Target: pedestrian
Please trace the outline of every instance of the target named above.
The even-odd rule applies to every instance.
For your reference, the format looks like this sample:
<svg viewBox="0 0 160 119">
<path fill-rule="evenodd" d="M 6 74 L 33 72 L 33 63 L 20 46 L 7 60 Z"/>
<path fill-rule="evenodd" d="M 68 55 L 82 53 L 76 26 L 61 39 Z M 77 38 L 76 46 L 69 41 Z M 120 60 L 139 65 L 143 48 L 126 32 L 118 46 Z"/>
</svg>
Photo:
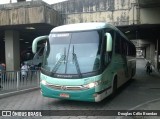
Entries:
<svg viewBox="0 0 160 119">
<path fill-rule="evenodd" d="M 29 67 L 27 64 L 28 63 L 22 63 L 21 68 L 21 74 L 23 79 L 26 78 L 27 80 Z"/>
<path fill-rule="evenodd" d="M 5 69 L 6 68 L 2 65 L 5 64 L 0 62 L 0 88 L 3 88 L 3 86 L 1 86 L 1 83 L 3 79 Z"/>
<path fill-rule="evenodd" d="M 150 61 L 147 61 L 145 68 L 146 66 L 146 73 L 150 74 L 152 71 L 151 65 Z"/>
<path fill-rule="evenodd" d="M 35 65 L 32 63 L 30 66 L 31 78 L 32 81 L 32 77 L 35 71 Z"/>
</svg>

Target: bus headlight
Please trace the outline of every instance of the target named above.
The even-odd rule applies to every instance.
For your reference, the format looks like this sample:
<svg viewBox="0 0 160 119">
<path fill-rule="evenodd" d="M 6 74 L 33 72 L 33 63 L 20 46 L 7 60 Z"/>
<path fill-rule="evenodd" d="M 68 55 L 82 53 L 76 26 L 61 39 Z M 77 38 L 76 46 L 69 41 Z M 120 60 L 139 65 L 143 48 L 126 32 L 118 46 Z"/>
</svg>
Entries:
<svg viewBox="0 0 160 119">
<path fill-rule="evenodd" d="M 98 82 L 94 82 L 84 85 L 85 88 L 91 88 L 95 87 L 101 83 L 101 81 L 96 81 Z"/>
<path fill-rule="evenodd" d="M 47 85 L 47 84 L 46 80 L 41 80 L 41 84 L 46 85 Z"/>
</svg>

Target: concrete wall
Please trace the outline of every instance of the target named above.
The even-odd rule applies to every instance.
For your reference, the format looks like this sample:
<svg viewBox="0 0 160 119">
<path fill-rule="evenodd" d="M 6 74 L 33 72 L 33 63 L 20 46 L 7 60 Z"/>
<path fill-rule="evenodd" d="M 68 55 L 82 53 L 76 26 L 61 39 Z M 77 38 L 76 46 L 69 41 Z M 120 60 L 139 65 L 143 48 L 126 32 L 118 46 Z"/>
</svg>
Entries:
<svg viewBox="0 0 160 119">
<path fill-rule="evenodd" d="M 0 5 L 0 26 L 9 25 L 17 25 L 26 24 L 43 23 L 47 23 L 56 26 L 60 24 L 60 20 L 58 12 L 53 9 L 47 4 L 41 1 L 33 1 L 29 2 L 25 2 L 15 3 L 10 4 Z"/>
<path fill-rule="evenodd" d="M 160 1 L 158 0 L 138 0 L 140 6 L 147 7 L 145 6 L 149 7 L 148 6 L 156 5 L 160 4 Z"/>
<path fill-rule="evenodd" d="M 50 7 L 46 6 L 44 6 L 44 15 L 45 23 L 55 26 L 61 25 L 62 24 L 62 20 L 61 16 L 57 11 Z"/>
<path fill-rule="evenodd" d="M 53 8 L 58 11 L 63 15 L 64 20 L 64 24 L 74 23 L 87 22 L 108 22 L 113 24 L 117 26 L 122 25 L 127 25 L 134 24 L 138 23 L 138 18 L 136 6 L 135 7 L 136 0 L 71 0 L 67 1 L 55 4 L 52 5 Z"/>
<path fill-rule="evenodd" d="M 160 24 L 160 7 L 156 7 L 158 8 L 155 7 L 153 8 L 141 8 L 140 11 L 140 23 L 143 24 Z"/>
</svg>

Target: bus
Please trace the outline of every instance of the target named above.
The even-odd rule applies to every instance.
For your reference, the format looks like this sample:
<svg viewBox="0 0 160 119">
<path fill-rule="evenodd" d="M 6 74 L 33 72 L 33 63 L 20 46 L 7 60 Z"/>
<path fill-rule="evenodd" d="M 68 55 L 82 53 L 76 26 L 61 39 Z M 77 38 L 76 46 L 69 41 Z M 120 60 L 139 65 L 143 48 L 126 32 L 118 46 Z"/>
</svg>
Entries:
<svg viewBox="0 0 160 119">
<path fill-rule="evenodd" d="M 97 22 L 93 23 L 80 23 L 64 25 L 53 28 L 48 36 L 40 36 L 34 39 L 32 45 L 32 49 L 33 53 L 36 53 L 37 45 L 38 41 L 46 40 L 43 57 L 40 78 L 40 82 L 41 94 L 46 97 L 63 99 L 83 101 L 96 102 L 101 101 L 111 94 L 115 95 L 117 90 L 121 86 L 134 76 L 136 71 L 136 60 L 135 58 L 136 54 L 136 50 L 134 44 L 128 40 L 123 33 L 114 26 L 110 24 L 106 23 L 100 23 Z"/>
</svg>

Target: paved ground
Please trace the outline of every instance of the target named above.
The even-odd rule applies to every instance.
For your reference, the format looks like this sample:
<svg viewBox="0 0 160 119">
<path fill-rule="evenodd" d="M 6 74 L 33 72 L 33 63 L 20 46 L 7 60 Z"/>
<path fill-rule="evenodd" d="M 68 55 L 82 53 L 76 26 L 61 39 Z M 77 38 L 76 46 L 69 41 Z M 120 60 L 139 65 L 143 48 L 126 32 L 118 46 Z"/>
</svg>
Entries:
<svg viewBox="0 0 160 119">
<path fill-rule="evenodd" d="M 136 109 L 159 110 L 160 104 L 160 75 L 156 72 L 154 72 L 150 75 L 146 75 L 145 70 L 145 60 L 143 59 L 138 59 L 137 62 L 137 71 L 133 81 L 128 82 L 125 86 L 122 87 L 116 97 L 112 98 L 108 98 L 103 101 L 99 103 L 82 102 L 76 101 L 61 100 L 42 97 L 39 90 L 34 91 L 32 92 L 14 96 L 2 99 L 0 99 L 0 110 L 94 110 L 106 110 L 132 110 Z M 58 119 L 80 119 L 78 118 L 87 119 L 107 119 L 105 118 L 112 119 L 117 119 L 122 118 L 127 119 L 131 118 L 138 119 L 146 119 L 144 118 L 151 119 L 148 117 L 116 117 L 94 116 L 55 116 L 53 117 L 38 117 L 37 119 L 45 118 L 46 119 L 53 119 L 51 118 Z M 16 117 L 9 117 L 6 119 L 13 119 Z M 159 119 L 160 117 L 159 118 L 154 116 L 154 119 Z M 22 118 L 24 117 L 20 117 L 18 118 Z M 36 117 L 31 117 L 34 118 Z"/>
</svg>

